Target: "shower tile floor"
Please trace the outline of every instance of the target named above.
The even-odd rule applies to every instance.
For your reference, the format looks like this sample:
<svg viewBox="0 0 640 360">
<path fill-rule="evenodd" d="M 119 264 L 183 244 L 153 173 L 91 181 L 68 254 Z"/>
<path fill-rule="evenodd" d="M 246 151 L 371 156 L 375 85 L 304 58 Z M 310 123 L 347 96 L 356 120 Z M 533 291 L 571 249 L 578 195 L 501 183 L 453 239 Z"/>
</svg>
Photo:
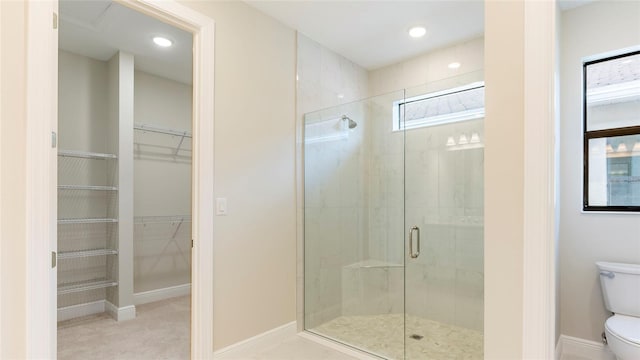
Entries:
<svg viewBox="0 0 640 360">
<path fill-rule="evenodd" d="M 417 359 L 424 360 L 446 360 L 451 359 L 460 360 L 483 359 L 483 334 L 478 331 L 441 323 L 416 316 L 407 315 L 407 335 L 404 334 L 404 314 L 386 314 L 384 315 L 356 316 L 341 316 L 312 329 L 312 332 L 340 341 L 390 359 L 404 359 L 404 346 L 406 341 L 407 348 L 406 359 L 411 360 Z M 419 340 L 408 337 L 414 334 L 422 336 Z"/>
</svg>

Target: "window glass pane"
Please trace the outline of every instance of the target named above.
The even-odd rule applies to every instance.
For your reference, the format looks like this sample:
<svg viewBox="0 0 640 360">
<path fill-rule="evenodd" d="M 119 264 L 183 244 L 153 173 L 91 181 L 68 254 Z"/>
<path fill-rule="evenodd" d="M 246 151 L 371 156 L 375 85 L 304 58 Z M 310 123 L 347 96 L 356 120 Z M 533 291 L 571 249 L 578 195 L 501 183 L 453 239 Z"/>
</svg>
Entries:
<svg viewBox="0 0 640 360">
<path fill-rule="evenodd" d="M 636 54 L 586 65 L 586 86 L 587 90 L 586 97 L 587 107 L 586 111 L 587 123 L 587 131 L 634 126 L 640 126 L 640 54 Z"/>
<path fill-rule="evenodd" d="M 640 206 L 640 135 L 629 135 L 616 137 L 589 139 L 589 151 L 588 176 L 589 206 Z"/>
<path fill-rule="evenodd" d="M 484 83 L 475 83 L 463 87 L 455 88 L 437 93 L 426 94 L 406 99 L 404 102 L 397 103 L 395 110 L 398 114 L 399 124 L 399 129 L 409 129 L 427 126 L 432 126 L 476 119 L 484 117 Z"/>
</svg>

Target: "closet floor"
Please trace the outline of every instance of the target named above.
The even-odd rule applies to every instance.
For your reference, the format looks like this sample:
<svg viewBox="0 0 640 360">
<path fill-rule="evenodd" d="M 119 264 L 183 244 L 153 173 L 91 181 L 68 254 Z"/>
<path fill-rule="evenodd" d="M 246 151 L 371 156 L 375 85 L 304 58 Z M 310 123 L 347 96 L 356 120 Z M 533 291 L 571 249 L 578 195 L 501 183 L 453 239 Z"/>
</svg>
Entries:
<svg viewBox="0 0 640 360">
<path fill-rule="evenodd" d="M 188 359 L 190 348 L 190 296 L 184 296 L 152 303 L 136 306 L 137 319 L 121 322 L 117 322 L 107 315 L 103 314 L 64 321 L 58 324 L 58 359 L 62 360 L 89 359 L 101 360 L 106 359 L 126 360 L 131 359 Z"/>
</svg>

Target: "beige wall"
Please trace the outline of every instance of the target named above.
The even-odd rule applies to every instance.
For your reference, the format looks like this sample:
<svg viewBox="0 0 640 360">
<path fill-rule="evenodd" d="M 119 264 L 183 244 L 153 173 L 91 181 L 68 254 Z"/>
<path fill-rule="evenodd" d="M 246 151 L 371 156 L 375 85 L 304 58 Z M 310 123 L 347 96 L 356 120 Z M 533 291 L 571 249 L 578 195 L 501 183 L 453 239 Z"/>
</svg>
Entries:
<svg viewBox="0 0 640 360">
<path fill-rule="evenodd" d="M 2 287 L 0 291 L 0 320 L 0 336 L 2 340 L 0 351 L 0 359 L 20 359 L 26 357 L 26 264 L 26 215 L 25 211 L 26 201 L 26 153 L 25 94 L 26 88 L 25 80 L 26 72 L 25 55 L 26 41 L 25 25 L 26 7 L 22 2 L 12 1 L 1 1 L 0 31 L 2 51 L 1 85 L 0 92 L 2 94 L 0 106 L 1 117 L 0 132 L 1 154 L 0 165 L 1 169 L 0 190 L 1 237 L 0 248 L 0 274 Z"/>
<path fill-rule="evenodd" d="M 524 195 L 523 141 L 524 111 L 524 2 L 490 2 L 485 3 L 485 57 L 486 107 L 485 130 L 486 141 L 485 154 L 485 265 L 485 359 L 516 359 L 522 356 L 523 231 Z M 510 49 L 506 57 L 505 49 Z"/>
<path fill-rule="evenodd" d="M 597 2 L 564 12 L 562 16 L 561 53 L 561 103 L 560 193 L 561 197 L 560 230 L 560 317 L 562 334 L 599 342 L 605 319 L 611 314 L 604 308 L 595 261 L 604 261 L 640 263 L 640 215 L 633 214 L 582 213 L 582 155 L 583 150 L 582 131 L 582 58 L 640 44 L 640 2 L 612 1 L 608 2 Z"/>
<path fill-rule="evenodd" d="M 228 198 L 228 215 L 215 218 L 214 269 L 214 347 L 217 349 L 295 320 L 295 172 L 295 49 L 296 35 L 294 31 L 241 2 L 183 2 L 216 21 L 215 77 L 215 196 Z"/>
<path fill-rule="evenodd" d="M 59 118 L 58 128 L 60 149 L 69 150 L 76 150 L 107 153 L 107 95 L 107 63 L 59 49 L 59 80 L 58 84 L 59 100 L 58 110 Z"/>
</svg>

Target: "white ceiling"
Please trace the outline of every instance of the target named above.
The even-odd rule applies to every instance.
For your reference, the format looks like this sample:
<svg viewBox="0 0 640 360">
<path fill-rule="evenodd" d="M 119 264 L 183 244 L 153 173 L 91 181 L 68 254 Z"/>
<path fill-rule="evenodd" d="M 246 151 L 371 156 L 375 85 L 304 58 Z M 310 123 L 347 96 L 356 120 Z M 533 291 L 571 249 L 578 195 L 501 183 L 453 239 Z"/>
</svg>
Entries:
<svg viewBox="0 0 640 360">
<path fill-rule="evenodd" d="M 119 49 L 134 54 L 136 69 L 191 85 L 192 79 L 192 34 L 168 25 L 160 21 L 107 0 L 78 1 L 70 0 L 60 0 L 59 5 L 60 20 L 59 31 L 59 47 L 64 50 L 107 62 Z M 173 46 L 166 48 L 157 47 L 151 39 L 158 34 L 173 40 Z"/>
<path fill-rule="evenodd" d="M 447 1 L 329 1 L 325 0 L 305 1 L 274 1 L 244 0 L 248 4 L 273 17 L 319 43 L 369 70 L 398 62 L 425 52 L 480 36 L 484 33 L 484 8 L 482 0 Z M 426 26 L 427 35 L 419 39 L 409 38 L 407 30 L 414 25 Z"/>
<path fill-rule="evenodd" d="M 347 1 L 316 0 L 304 1 L 293 0 L 285 1 L 244 0 L 250 5 L 369 70 L 398 62 L 429 51 L 483 35 L 484 29 L 484 11 L 483 0 L 447 1 L 443 0 Z M 104 61 L 109 60 L 119 49 L 134 54 L 137 69 L 188 84 L 192 82 L 192 38 L 191 34 L 107 0 L 60 0 L 59 47 L 65 50 Z M 173 40 L 175 45 L 170 48 L 159 48 L 151 42 L 152 36 L 163 35 Z M 411 39 L 407 34 L 408 27 L 419 25 L 427 27 L 427 35 L 419 39 Z M 561 9 L 566 10 L 594 1 L 590 0 L 559 0 Z"/>
<path fill-rule="evenodd" d="M 298 1 L 245 0 L 246 3 L 287 25 L 321 44 L 369 70 L 375 69 L 401 61 L 429 51 L 484 35 L 484 0 L 478 0 L 386 0 L 350 1 L 320 0 Z M 413 25 L 421 25 L 426 27 L 428 35 L 419 39 L 411 39 L 406 32 Z M 559 0 L 560 10 L 569 10 L 596 0 Z"/>
</svg>

